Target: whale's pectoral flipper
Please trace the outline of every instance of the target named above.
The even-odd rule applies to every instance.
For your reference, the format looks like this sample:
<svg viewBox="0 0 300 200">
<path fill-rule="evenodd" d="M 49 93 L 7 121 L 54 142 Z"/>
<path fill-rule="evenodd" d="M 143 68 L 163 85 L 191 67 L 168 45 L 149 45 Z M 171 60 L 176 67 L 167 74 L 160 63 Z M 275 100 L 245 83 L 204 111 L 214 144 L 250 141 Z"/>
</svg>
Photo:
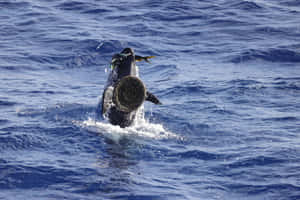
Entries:
<svg viewBox="0 0 300 200">
<path fill-rule="evenodd" d="M 156 56 L 144 56 L 146 57 L 135 55 L 135 61 L 139 62 L 143 60 L 144 60 L 148 63 L 150 63 L 150 61 L 148 59 L 154 58 Z"/>
<path fill-rule="evenodd" d="M 114 87 L 109 86 L 111 87 L 108 87 L 104 90 L 102 98 L 102 102 L 101 113 L 102 117 L 104 117 L 104 115 L 109 108 L 110 108 L 112 104 L 113 88 Z"/>
<path fill-rule="evenodd" d="M 156 96 L 151 93 L 147 91 L 146 94 L 146 100 L 158 105 L 162 105 L 162 104 L 158 99 Z"/>
</svg>

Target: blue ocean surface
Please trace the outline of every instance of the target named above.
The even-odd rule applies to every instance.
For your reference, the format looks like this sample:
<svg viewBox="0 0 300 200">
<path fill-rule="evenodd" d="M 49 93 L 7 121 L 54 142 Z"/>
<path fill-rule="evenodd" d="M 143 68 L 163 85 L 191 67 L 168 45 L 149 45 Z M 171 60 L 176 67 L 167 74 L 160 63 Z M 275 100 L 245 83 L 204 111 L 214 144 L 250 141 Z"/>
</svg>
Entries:
<svg viewBox="0 0 300 200">
<path fill-rule="evenodd" d="M 56 199 L 83 200 L 151 200 L 300 200 L 300 4 L 298 0 L 196 0 L 184 1 L 130 0 L 124 1 L 88 0 L 0 0 L 0 200 L 51 200 Z M 150 64 L 143 62 L 138 63 L 140 77 L 144 82 L 148 90 L 157 96 L 163 104 L 159 106 L 146 102 L 144 106 L 144 115 L 139 118 L 134 126 L 123 129 L 104 120 L 95 121 L 95 111 L 107 79 L 112 55 L 126 47 L 132 47 L 137 55 L 154 56 Z"/>
</svg>

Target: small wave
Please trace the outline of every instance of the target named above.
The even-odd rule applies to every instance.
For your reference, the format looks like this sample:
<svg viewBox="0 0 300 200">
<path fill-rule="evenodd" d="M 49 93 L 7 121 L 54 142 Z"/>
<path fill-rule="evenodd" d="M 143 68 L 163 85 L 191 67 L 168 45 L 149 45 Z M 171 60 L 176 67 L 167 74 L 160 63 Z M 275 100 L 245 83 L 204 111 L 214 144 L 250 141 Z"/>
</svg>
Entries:
<svg viewBox="0 0 300 200">
<path fill-rule="evenodd" d="M 249 79 L 237 79 L 231 80 L 227 82 L 230 87 L 226 88 L 227 91 L 230 91 L 236 94 L 237 92 L 240 93 L 247 91 L 265 91 L 272 88 L 280 90 L 291 91 L 300 90 L 300 81 L 299 83 L 300 78 L 299 77 L 295 77 L 287 78 L 278 77 L 273 79 L 274 81 L 270 82 L 272 83 L 267 82 L 263 82 Z"/>
<path fill-rule="evenodd" d="M 0 119 L 0 125 L 3 125 L 8 123 L 10 121 L 5 119 Z"/>
<path fill-rule="evenodd" d="M 9 127 L 1 130 L 6 132 L 6 133 L 0 135 L 0 151 L 5 150 L 9 150 L 7 149 L 14 150 L 24 150 L 31 149 L 39 147 L 44 147 L 44 139 L 43 137 L 29 134 L 12 134 L 8 131 L 18 129 L 18 127 Z"/>
<path fill-rule="evenodd" d="M 107 9 L 97 8 L 95 9 L 94 7 L 93 9 L 89 9 L 85 11 L 84 11 L 81 13 L 88 14 L 97 14 L 109 12 L 111 11 Z"/>
<path fill-rule="evenodd" d="M 135 136 L 144 138 L 159 139 L 157 140 L 173 138 L 177 139 L 181 139 L 181 137 L 175 134 L 164 129 L 164 127 L 160 124 L 154 124 L 147 122 L 146 121 L 137 123 L 133 126 L 124 128 L 107 123 L 93 120 L 94 119 L 89 118 L 88 120 L 82 121 L 73 121 L 74 124 L 88 130 L 88 131 L 96 133 L 102 134 L 106 137 L 116 142 L 120 141 L 123 137 Z"/>
<path fill-rule="evenodd" d="M 227 83 L 230 85 L 237 85 L 244 86 L 256 84 L 261 84 L 261 82 L 255 80 L 249 79 L 233 79 L 235 80 L 231 80 Z"/>
<path fill-rule="evenodd" d="M 271 165 L 280 164 L 285 162 L 285 160 L 273 157 L 265 156 L 256 156 L 258 157 L 253 157 L 240 160 L 234 162 L 228 165 L 228 167 L 233 168 L 239 168 L 255 166 L 264 166 Z"/>
<path fill-rule="evenodd" d="M 194 94 L 198 94 L 202 92 L 202 87 L 200 86 L 186 86 L 188 87 L 182 86 L 176 86 L 172 88 L 170 88 L 167 90 L 166 91 L 162 96 L 167 96 L 169 97 L 173 95 L 175 96 L 188 94 L 190 95 Z"/>
<path fill-rule="evenodd" d="M 207 16 L 202 15 L 198 13 L 194 15 L 188 15 L 186 14 L 182 11 L 176 11 L 172 10 L 173 14 L 169 13 L 171 14 L 165 15 L 165 13 L 163 12 L 156 12 L 152 11 L 147 13 L 147 14 L 152 20 L 159 21 L 165 21 L 169 22 L 180 21 L 197 20 L 205 18 Z"/>
<path fill-rule="evenodd" d="M 189 81 L 181 84 L 167 89 L 163 92 L 162 96 L 166 96 L 175 95 L 175 96 L 182 95 L 186 95 L 184 94 L 190 95 L 194 95 L 192 94 L 198 95 L 201 93 L 208 93 L 212 92 L 208 90 L 211 89 L 206 87 L 201 86 L 201 85 L 199 82 L 195 81 Z"/>
<path fill-rule="evenodd" d="M 300 90 L 300 84 L 294 83 L 280 83 L 282 84 L 275 87 L 274 88 L 281 90 Z"/>
<path fill-rule="evenodd" d="M 76 55 L 72 56 L 65 61 L 65 66 L 68 68 L 75 68 L 82 67 L 95 66 L 101 62 L 97 62 L 99 57 L 98 55 L 94 54 L 86 54 L 84 55 Z"/>
<path fill-rule="evenodd" d="M 96 49 L 98 53 L 99 52 L 102 56 L 102 54 L 105 55 L 109 54 L 109 56 L 111 56 L 117 52 L 119 52 L 125 47 L 129 46 L 127 42 L 121 42 L 118 40 L 102 40 L 101 42 L 96 45 L 98 45 Z"/>
<path fill-rule="evenodd" d="M 86 53 L 92 53 L 97 52 L 97 48 L 99 44 L 99 41 L 95 39 L 85 39 L 81 40 L 78 40 L 72 41 L 71 45 L 74 50 L 75 47 L 75 52 L 82 52 L 82 51 Z M 78 48 L 78 49 L 76 48 L 77 46 Z"/>
<path fill-rule="evenodd" d="M 250 49 L 231 59 L 230 61 L 234 63 L 240 63 L 250 61 L 258 60 L 262 60 L 272 62 L 287 62 L 296 63 L 300 62 L 300 52 L 292 51 L 294 50 L 284 49 L 276 49 L 260 50 Z"/>
<path fill-rule="evenodd" d="M 55 40 L 52 42 L 59 43 L 64 43 L 64 44 L 60 50 L 64 51 L 67 49 L 72 49 L 73 53 L 71 54 L 67 54 L 58 56 L 54 56 L 52 55 L 48 56 L 50 59 L 51 63 L 64 63 L 64 65 L 68 68 L 81 67 L 96 66 L 102 64 L 103 60 L 102 56 L 101 56 L 97 50 L 97 47 L 99 43 L 99 41 L 92 39 L 89 39 L 85 40 L 75 40 L 77 41 L 66 40 L 58 41 L 60 40 Z"/>
<path fill-rule="evenodd" d="M 30 26 L 35 24 L 38 22 L 36 20 L 28 19 L 30 20 L 27 19 L 21 22 L 19 22 L 15 25 L 20 26 Z"/>
<path fill-rule="evenodd" d="M 288 81 L 286 80 L 290 81 L 291 80 L 300 81 L 300 77 L 277 77 L 273 79 L 276 81 Z"/>
<path fill-rule="evenodd" d="M 202 151 L 196 150 L 190 150 L 192 151 L 187 151 L 170 155 L 168 156 L 175 157 L 179 157 L 183 159 L 192 159 L 207 160 L 215 160 L 221 157 L 221 155 L 210 153 Z"/>
<path fill-rule="evenodd" d="M 56 120 L 63 121 L 70 121 L 70 119 L 77 119 L 77 120 L 81 119 L 86 116 L 87 113 L 91 113 L 94 111 L 94 107 L 90 107 L 79 104 L 55 104 L 57 105 L 46 107 L 42 106 L 31 108 L 22 108 L 17 107 L 16 110 L 16 114 L 20 117 L 30 117 L 35 118 L 33 117 L 43 116 L 51 120 L 52 121 L 58 121 Z"/>
<path fill-rule="evenodd" d="M 109 44 L 106 43 L 102 45 L 102 48 L 97 48 L 99 41 L 94 39 L 72 40 L 63 40 L 51 38 L 43 39 L 43 42 L 49 44 L 54 50 L 50 52 L 31 52 L 27 57 L 31 62 L 36 63 L 42 64 L 48 66 L 52 69 L 71 68 L 85 67 L 94 66 L 98 66 L 104 63 L 107 63 L 108 57 L 106 61 L 105 59 L 107 56 L 111 57 L 113 50 L 109 50 Z M 58 56 L 54 51 L 59 51 L 61 52 Z M 114 49 L 113 45 L 110 47 Z"/>
<path fill-rule="evenodd" d="M 0 166 L 0 170 L 4 176 L 0 183 L 0 188 L 5 189 L 17 189 L 15 188 L 23 189 L 44 188 L 54 184 L 65 183 L 68 178 L 78 176 L 79 173 L 71 170 L 45 165 L 46 166 L 33 166 L 22 164 L 14 164 L 7 162 L 5 164 Z"/>
<path fill-rule="evenodd" d="M 249 195 L 256 195 L 266 193 L 270 191 L 277 191 L 282 195 L 277 197 L 269 199 L 281 199 L 284 195 L 285 199 L 299 199 L 299 194 L 296 196 L 292 196 L 295 194 L 294 191 L 299 191 L 300 187 L 297 185 L 289 184 L 285 183 L 277 184 L 254 184 L 256 185 L 250 184 L 240 184 L 242 183 L 236 184 L 228 184 L 228 186 L 227 187 L 234 191 L 241 193 L 245 193 Z M 276 194 L 277 193 L 274 193 L 274 197 Z"/>
<path fill-rule="evenodd" d="M 0 107 L 3 106 L 12 106 L 18 103 L 8 101 L 4 101 L 0 100 Z"/>
<path fill-rule="evenodd" d="M 238 20 L 228 19 L 215 19 L 210 21 L 209 20 L 209 25 L 217 26 L 218 27 L 222 27 L 224 26 L 229 27 L 246 26 L 247 26 L 251 24 L 250 22 L 246 22 Z"/>
<path fill-rule="evenodd" d="M 161 65 L 157 65 L 151 68 L 146 69 L 147 71 L 147 73 L 152 74 L 156 72 L 165 73 L 169 72 L 170 73 L 175 72 L 180 70 L 176 65 L 168 64 L 159 64 Z"/>
<path fill-rule="evenodd" d="M 260 10 L 264 7 L 262 7 L 256 3 L 251 1 L 243 1 L 241 2 L 236 3 L 230 6 L 234 7 L 232 8 L 240 9 L 244 11 L 253 11 Z"/>
<path fill-rule="evenodd" d="M 276 122 L 283 121 L 281 122 L 289 121 L 287 122 L 294 121 L 296 122 L 300 120 L 296 117 L 292 116 L 286 116 L 284 117 L 278 117 L 264 118 L 263 121 L 272 121 Z"/>
<path fill-rule="evenodd" d="M 167 82 L 179 74 L 179 70 L 177 66 L 175 65 L 168 65 L 164 64 L 162 65 L 157 65 L 153 67 L 148 67 L 145 69 L 143 69 L 143 73 L 142 71 L 144 77 L 149 77 L 152 79 L 154 79 L 154 82 Z"/>
<path fill-rule="evenodd" d="M 34 117 L 42 115 L 46 112 L 46 108 L 39 107 L 41 108 L 37 109 L 34 109 L 30 108 L 24 109 L 20 108 L 16 108 L 16 114 L 20 117 Z"/>
<path fill-rule="evenodd" d="M 245 101 L 244 103 L 246 103 L 250 101 L 250 99 L 237 99 L 238 96 L 248 95 L 251 94 L 260 92 L 260 93 L 264 92 L 267 87 L 264 83 L 257 82 L 249 80 L 242 80 L 235 82 L 235 80 L 231 81 L 229 81 L 229 84 L 231 84 L 231 86 L 224 89 L 224 91 L 228 92 L 231 95 L 227 97 L 227 98 L 233 101 Z M 241 103 L 243 102 L 240 102 Z"/>
<path fill-rule="evenodd" d="M 266 26 L 262 26 L 261 28 L 261 26 L 255 29 L 255 33 L 257 34 L 257 33 L 265 35 L 266 34 L 274 36 L 276 35 L 281 36 L 284 34 L 285 35 L 291 35 L 292 33 L 293 32 L 288 29 L 284 27 L 273 27 L 269 25 Z"/>
<path fill-rule="evenodd" d="M 0 6 L 1 8 L 16 9 L 25 8 L 30 6 L 30 3 L 26 2 L 22 1 L 24 2 L 18 2 L 6 1 L 2 1 L 4 2 L 0 2 Z"/>
<path fill-rule="evenodd" d="M 300 6 L 300 2 L 296 0 L 288 0 L 290 1 L 285 1 L 280 3 L 281 5 L 290 6 L 296 6 L 294 7 L 299 6 Z"/>
<path fill-rule="evenodd" d="M 287 90 L 295 91 L 300 90 L 300 78 L 298 77 L 292 77 L 288 78 L 276 77 L 278 78 L 274 78 L 274 82 L 272 83 L 274 88 L 276 89 L 288 91 Z"/>
<path fill-rule="evenodd" d="M 82 2 L 70 1 L 68 2 L 64 2 L 56 6 L 58 8 L 62 10 L 81 10 L 85 9 L 85 8 L 87 4 Z"/>
</svg>

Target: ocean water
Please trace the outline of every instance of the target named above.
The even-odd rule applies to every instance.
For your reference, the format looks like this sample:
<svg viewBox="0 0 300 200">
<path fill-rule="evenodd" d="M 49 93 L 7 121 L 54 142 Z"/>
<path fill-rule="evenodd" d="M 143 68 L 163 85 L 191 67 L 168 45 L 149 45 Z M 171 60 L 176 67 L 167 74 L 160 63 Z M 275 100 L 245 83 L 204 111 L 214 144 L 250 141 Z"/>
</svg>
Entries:
<svg viewBox="0 0 300 200">
<path fill-rule="evenodd" d="M 7 200 L 97 199 L 160 200 L 242 200 L 300 200 L 300 4 L 298 0 L 229 0 L 179 1 L 133 0 L 129 1 L 87 0 L 0 0 L 0 199 Z M 152 55 L 151 63 L 138 63 L 140 76 L 147 88 L 159 98 L 163 105 L 159 106 L 146 102 L 144 106 L 144 117 L 139 118 L 135 126 L 123 129 L 103 121 L 95 121 L 95 111 L 108 75 L 111 56 L 126 47 L 132 47 L 138 55 Z"/>
</svg>

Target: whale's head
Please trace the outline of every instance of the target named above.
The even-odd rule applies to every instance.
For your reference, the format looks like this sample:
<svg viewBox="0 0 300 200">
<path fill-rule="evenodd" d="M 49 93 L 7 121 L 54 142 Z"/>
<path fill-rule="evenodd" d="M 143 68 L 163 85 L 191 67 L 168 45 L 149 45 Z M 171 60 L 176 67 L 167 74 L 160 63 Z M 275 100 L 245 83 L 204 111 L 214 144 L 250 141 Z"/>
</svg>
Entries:
<svg viewBox="0 0 300 200">
<path fill-rule="evenodd" d="M 127 76 L 135 76 L 137 75 L 136 70 L 136 64 L 134 51 L 130 48 L 124 48 L 121 53 L 113 55 L 112 62 L 111 66 L 113 70 L 117 72 L 117 79 L 119 80 Z"/>
</svg>

